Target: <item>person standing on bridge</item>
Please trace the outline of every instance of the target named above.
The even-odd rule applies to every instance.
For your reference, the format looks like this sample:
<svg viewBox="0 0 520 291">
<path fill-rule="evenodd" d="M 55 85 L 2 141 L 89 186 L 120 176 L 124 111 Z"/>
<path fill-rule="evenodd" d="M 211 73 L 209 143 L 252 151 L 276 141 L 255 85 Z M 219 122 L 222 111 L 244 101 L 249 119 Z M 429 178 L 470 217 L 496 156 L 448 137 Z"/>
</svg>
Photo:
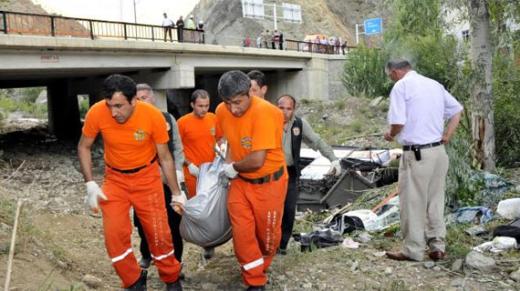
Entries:
<svg viewBox="0 0 520 291">
<path fill-rule="evenodd" d="M 388 62 L 385 68 L 387 74 L 395 83 L 390 94 L 390 104 L 388 114 L 389 129 L 384 136 L 385 141 L 392 141 L 396 138 L 403 146 L 403 153 L 401 157 L 399 168 L 400 211 L 401 231 L 405 241 L 400 252 L 386 252 L 387 257 L 394 260 L 405 260 L 422 261 L 426 247 L 429 247 L 429 257 L 435 261 L 443 259 L 445 255 L 445 241 L 446 229 L 444 220 L 445 186 L 449 162 L 445 147 L 459 124 L 463 108 L 461 104 L 438 82 L 419 74 L 413 70 L 411 64 L 406 59 L 396 59 Z"/>
<path fill-rule="evenodd" d="M 92 211 L 97 212 L 100 208 L 102 212 L 105 244 L 113 266 L 122 281 L 122 286 L 131 290 L 146 290 L 146 271 L 141 269 L 132 250 L 131 239 L 132 227 L 129 214 L 130 206 L 136 211 L 143 225 L 152 256 L 158 269 L 161 280 L 167 284 L 167 290 L 183 290 L 179 277 L 181 265 L 175 258 L 167 217 L 158 160 L 165 176 L 172 195 L 172 200 L 177 211 L 181 212 L 186 200 L 184 193 L 179 189 L 173 159 L 167 146 L 168 138 L 165 119 L 159 110 L 149 104 L 136 100 L 136 85 L 132 79 L 122 75 L 114 74 L 106 78 L 103 83 L 103 100 L 93 105 L 87 113 L 78 147 L 78 155 L 87 190 L 86 202 Z M 93 180 L 91 149 L 96 137 L 100 132 L 103 138 L 105 154 L 105 175 L 102 188 Z"/>
<path fill-rule="evenodd" d="M 177 31 L 178 39 L 179 42 L 183 42 L 184 41 L 183 36 L 184 23 L 182 14 L 176 22 Z"/>
<path fill-rule="evenodd" d="M 260 71 L 256 70 L 252 70 L 247 74 L 251 81 L 251 85 L 249 93 L 250 96 L 256 96 L 265 99 L 266 94 L 268 89 L 268 87 L 266 84 L 266 78 L 264 74 Z"/>
<path fill-rule="evenodd" d="M 283 147 L 289 178 L 287 193 L 284 204 L 284 211 L 282 221 L 282 236 L 280 244 L 279 253 L 285 255 L 287 251 L 287 246 L 292 234 L 296 209 L 296 205 L 299 195 L 298 186 L 298 182 L 300 175 L 300 170 L 299 166 L 301 145 L 302 141 L 313 149 L 318 151 L 331 162 L 331 166 L 327 174 L 339 176 L 341 172 L 340 160 L 334 154 L 333 149 L 320 138 L 305 119 L 299 117 L 295 115 L 296 100 L 293 96 L 285 94 L 279 97 L 277 103 L 279 109 L 283 112 L 284 118 L 283 143 Z"/>
<path fill-rule="evenodd" d="M 169 112 L 161 112 L 166 120 L 166 126 L 169 138 L 168 145 L 168 149 L 174 158 L 177 178 L 180 189 L 184 181 L 184 175 L 182 171 L 182 166 L 185 160 L 183 150 L 183 146 L 175 119 Z M 162 175 L 164 196 L 169 226 L 175 251 L 175 256 L 178 261 L 182 263 L 183 245 L 183 241 L 181 236 L 179 227 L 181 219 L 181 215 L 176 212 L 170 207 L 172 195 L 170 189 L 166 183 L 164 172 Z M 147 269 L 150 266 L 152 259 L 148 244 L 146 239 L 146 235 L 141 222 L 134 210 L 134 224 L 138 230 L 138 233 L 141 239 L 140 248 L 141 255 L 140 266 Z M 138 100 L 155 105 L 155 97 L 152 87 L 147 84 L 136 84 L 137 91 L 136 96 Z"/>
<path fill-rule="evenodd" d="M 281 219 L 287 184 L 287 176 L 282 145 L 283 115 L 281 111 L 270 103 L 256 96 L 249 96 L 249 91 L 251 84 L 249 77 L 241 71 L 229 71 L 222 75 L 218 83 L 218 92 L 223 101 L 216 109 L 217 127 L 217 140 L 223 137 L 227 140 L 228 144 L 223 172 L 231 180 L 228 193 L 228 210 L 232 228 L 235 254 L 241 267 L 243 281 L 248 286 L 247 290 L 264 290 L 267 282 L 267 271 L 276 253 L 280 240 Z"/>
<path fill-rule="evenodd" d="M 165 13 L 163 14 L 164 18 L 162 22 L 162 25 L 164 29 L 164 40 L 166 43 L 167 39 L 167 35 L 169 35 L 170 41 L 173 42 L 172 33 L 172 29 L 174 28 L 174 24 L 172 20 L 168 18 L 167 13 Z"/>
</svg>

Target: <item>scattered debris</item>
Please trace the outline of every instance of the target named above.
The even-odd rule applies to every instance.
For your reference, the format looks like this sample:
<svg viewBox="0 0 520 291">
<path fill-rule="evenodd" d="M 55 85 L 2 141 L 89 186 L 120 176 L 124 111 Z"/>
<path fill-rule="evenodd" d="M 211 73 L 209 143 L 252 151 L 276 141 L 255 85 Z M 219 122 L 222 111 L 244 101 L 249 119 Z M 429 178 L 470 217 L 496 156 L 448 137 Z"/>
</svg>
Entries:
<svg viewBox="0 0 520 291">
<path fill-rule="evenodd" d="M 359 248 L 359 245 L 361 245 L 350 238 L 348 237 L 344 239 L 342 243 L 342 247 L 346 248 L 355 249 Z"/>
<path fill-rule="evenodd" d="M 507 237 L 502 237 L 498 236 L 493 239 L 493 241 L 483 243 L 478 246 L 474 247 L 473 250 L 480 252 L 488 251 L 496 253 L 499 252 L 511 249 L 517 248 L 517 243 L 515 238 Z"/>
<path fill-rule="evenodd" d="M 475 226 L 473 226 L 465 230 L 465 232 L 471 236 L 475 237 L 481 235 L 486 234 L 489 232 L 483 226 L 477 225 Z"/>
<path fill-rule="evenodd" d="M 428 269 L 432 269 L 435 265 L 435 262 L 431 261 L 425 261 L 423 265 L 424 267 L 424 268 Z"/>
<path fill-rule="evenodd" d="M 362 232 L 356 236 L 355 239 L 358 242 L 363 243 L 367 243 L 371 241 L 372 237 L 368 232 Z"/>
<path fill-rule="evenodd" d="M 477 207 L 465 207 L 457 209 L 456 211 L 448 216 L 448 221 L 453 221 L 459 223 L 466 223 L 483 224 L 489 222 L 493 218 L 492 211 L 488 208 L 479 206 Z"/>
</svg>

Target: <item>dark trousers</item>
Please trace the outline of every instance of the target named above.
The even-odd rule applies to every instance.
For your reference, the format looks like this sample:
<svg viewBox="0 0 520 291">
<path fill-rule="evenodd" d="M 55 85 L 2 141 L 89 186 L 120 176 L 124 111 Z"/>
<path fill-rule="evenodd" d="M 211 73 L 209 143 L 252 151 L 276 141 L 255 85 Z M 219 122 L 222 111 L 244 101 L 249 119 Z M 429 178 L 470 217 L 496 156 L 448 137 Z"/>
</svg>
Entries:
<svg viewBox="0 0 520 291">
<path fill-rule="evenodd" d="M 182 27 L 178 27 L 177 30 L 178 42 L 182 42 L 184 41 L 183 38 L 183 29 Z"/>
<path fill-rule="evenodd" d="M 175 212 L 170 205 L 171 201 L 171 193 L 169 188 L 167 185 L 163 184 L 168 221 L 174 247 L 174 254 L 178 262 L 182 262 L 183 245 L 183 241 L 181 236 L 179 227 L 181 220 L 182 216 Z M 150 259 L 151 257 L 148 244 L 145 235 L 143 228 L 140 222 L 138 217 L 134 210 L 134 225 L 137 227 L 140 238 L 141 238 L 140 251 L 143 258 Z"/>
<path fill-rule="evenodd" d="M 286 198 L 285 198 L 283 218 L 282 219 L 282 234 L 280 246 L 280 249 L 286 249 L 292 233 L 294 223 L 296 208 L 296 203 L 298 199 L 299 195 L 298 186 L 298 181 L 297 170 L 295 166 L 290 166 L 286 169 L 288 169 L 289 179 Z"/>
<path fill-rule="evenodd" d="M 172 27 L 164 27 L 164 40 L 166 43 L 167 39 L 168 34 L 169 35 L 170 41 L 173 42 L 172 33 Z"/>
</svg>

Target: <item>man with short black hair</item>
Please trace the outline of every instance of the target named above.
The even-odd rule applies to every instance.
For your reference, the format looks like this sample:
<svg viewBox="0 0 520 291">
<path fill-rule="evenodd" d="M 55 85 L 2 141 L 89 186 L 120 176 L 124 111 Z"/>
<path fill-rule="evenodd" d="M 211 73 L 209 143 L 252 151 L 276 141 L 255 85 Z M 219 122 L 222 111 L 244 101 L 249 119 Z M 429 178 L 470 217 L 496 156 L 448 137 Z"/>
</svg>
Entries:
<svg viewBox="0 0 520 291">
<path fill-rule="evenodd" d="M 401 231 L 404 238 L 404 243 L 400 252 L 387 252 L 387 257 L 396 260 L 410 260 L 419 261 L 423 260 L 425 247 L 429 246 L 429 257 L 435 261 L 445 258 L 445 239 L 446 230 L 444 219 L 445 182 L 449 164 L 449 160 L 444 145 L 448 143 L 459 123 L 463 107 L 441 84 L 436 81 L 421 75 L 412 69 L 410 62 L 404 59 L 398 59 L 387 62 L 386 73 L 395 83 L 390 94 L 390 105 L 388 113 L 389 130 L 384 135 L 385 140 L 392 141 L 396 138 L 403 146 L 403 154 L 401 158 L 399 169 L 400 211 Z"/>
<path fill-rule="evenodd" d="M 228 210 L 233 232 L 233 241 L 235 253 L 242 270 L 242 277 L 249 290 L 264 290 L 267 282 L 267 270 L 271 263 L 280 242 L 281 224 L 281 219 L 283 212 L 283 205 L 287 188 L 287 176 L 282 144 L 283 116 L 280 110 L 270 103 L 258 97 L 249 95 L 251 81 L 247 75 L 240 71 L 229 71 L 220 78 L 218 85 L 218 92 L 223 101 L 217 108 L 216 112 L 217 120 L 217 140 L 224 136 L 228 143 L 226 159 L 223 169 L 224 174 L 231 180 L 228 195 Z"/>
<path fill-rule="evenodd" d="M 267 92 L 268 88 L 265 75 L 260 71 L 258 70 L 252 70 L 247 74 L 248 76 L 251 80 L 251 85 L 249 93 L 250 96 L 256 96 L 265 99 L 265 96 Z"/>
<path fill-rule="evenodd" d="M 283 146 L 289 177 L 287 193 L 284 204 L 284 211 L 282 223 L 282 236 L 279 251 L 280 254 L 285 255 L 288 243 L 292 233 L 296 209 L 296 203 L 299 197 L 298 182 L 300 175 L 300 170 L 299 166 L 301 145 L 302 141 L 314 150 L 317 150 L 332 163 L 328 174 L 338 176 L 342 173 L 339 159 L 334 154 L 333 149 L 320 138 L 305 119 L 299 117 L 295 115 L 296 104 L 296 100 L 293 96 L 285 94 L 279 97 L 277 101 L 278 108 L 283 112 L 284 118 Z"/>
<path fill-rule="evenodd" d="M 163 189 L 159 169 L 159 162 L 166 179 L 176 211 L 181 211 L 187 198 L 178 186 L 174 163 L 167 146 L 168 138 L 165 119 L 159 110 L 153 106 L 137 100 L 136 95 L 136 86 L 133 80 L 128 77 L 116 74 L 105 79 L 103 83 L 103 100 L 93 105 L 87 113 L 78 147 L 78 153 L 81 169 L 86 183 L 87 191 L 86 201 L 91 210 L 97 212 L 101 207 L 106 248 L 114 268 L 121 279 L 123 287 L 129 290 L 146 290 L 146 273 L 138 264 L 132 250 L 131 239 L 132 227 L 129 214 L 130 207 L 134 208 L 143 225 L 152 256 L 158 269 L 161 280 L 167 283 L 167 290 L 183 290 L 179 277 L 181 266 L 175 257 L 166 215 Z M 105 154 L 105 176 L 101 189 L 93 179 L 91 150 L 94 140 L 100 132 L 103 138 Z"/>
</svg>

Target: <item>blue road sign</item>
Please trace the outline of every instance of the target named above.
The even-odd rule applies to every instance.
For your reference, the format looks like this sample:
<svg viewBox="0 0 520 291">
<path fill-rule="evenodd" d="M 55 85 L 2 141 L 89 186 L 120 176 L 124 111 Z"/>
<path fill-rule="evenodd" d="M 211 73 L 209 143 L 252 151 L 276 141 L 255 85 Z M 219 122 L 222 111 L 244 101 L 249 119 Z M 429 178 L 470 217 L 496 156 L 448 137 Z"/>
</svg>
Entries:
<svg viewBox="0 0 520 291">
<path fill-rule="evenodd" d="M 365 35 L 371 35 L 378 34 L 382 32 L 382 18 L 373 18 L 371 19 L 366 19 L 364 22 L 364 27 Z"/>
</svg>

